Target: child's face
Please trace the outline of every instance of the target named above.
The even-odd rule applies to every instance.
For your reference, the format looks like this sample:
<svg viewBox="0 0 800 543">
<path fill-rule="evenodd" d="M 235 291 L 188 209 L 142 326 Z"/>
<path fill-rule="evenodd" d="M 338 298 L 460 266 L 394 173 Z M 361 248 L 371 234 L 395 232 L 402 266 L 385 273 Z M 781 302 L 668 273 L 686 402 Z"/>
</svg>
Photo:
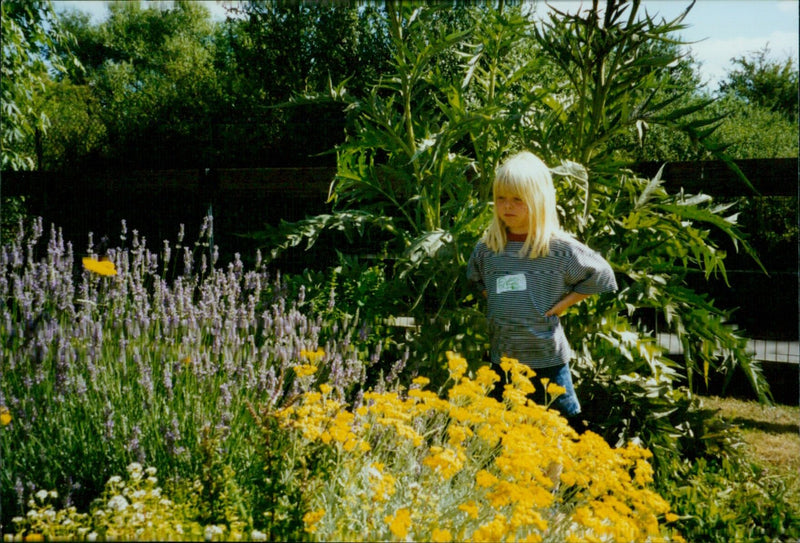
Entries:
<svg viewBox="0 0 800 543">
<path fill-rule="evenodd" d="M 495 206 L 497 215 L 510 232 L 514 234 L 524 234 L 528 233 L 529 219 L 529 212 L 527 206 L 519 194 L 515 194 L 503 191 L 498 191 L 495 198 Z"/>
</svg>

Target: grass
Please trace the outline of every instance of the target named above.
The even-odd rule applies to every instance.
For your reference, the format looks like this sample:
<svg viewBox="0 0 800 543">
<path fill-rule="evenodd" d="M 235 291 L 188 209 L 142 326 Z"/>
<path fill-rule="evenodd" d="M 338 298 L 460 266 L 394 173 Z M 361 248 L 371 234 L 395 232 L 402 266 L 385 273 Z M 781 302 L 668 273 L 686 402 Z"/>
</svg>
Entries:
<svg viewBox="0 0 800 543">
<path fill-rule="evenodd" d="M 749 459 L 763 468 L 766 476 L 773 475 L 784 479 L 790 492 L 800 501 L 800 407 L 781 405 L 767 406 L 754 401 L 749 401 L 731 398 L 711 397 L 702 398 L 708 408 L 717 410 L 722 418 L 739 429 L 744 443 L 745 453 Z"/>
</svg>

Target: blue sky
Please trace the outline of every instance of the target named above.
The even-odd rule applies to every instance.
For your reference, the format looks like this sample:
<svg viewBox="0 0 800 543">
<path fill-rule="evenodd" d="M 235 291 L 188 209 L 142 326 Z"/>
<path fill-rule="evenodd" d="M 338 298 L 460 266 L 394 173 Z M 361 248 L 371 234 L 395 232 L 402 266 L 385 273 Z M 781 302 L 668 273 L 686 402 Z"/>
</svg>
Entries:
<svg viewBox="0 0 800 543">
<path fill-rule="evenodd" d="M 784 61 L 788 56 L 794 59 L 795 67 L 798 67 L 798 43 L 800 39 L 798 32 L 798 0 L 698 0 L 684 22 L 689 26 L 680 36 L 686 41 L 696 42 L 689 47 L 697 60 L 701 63 L 703 80 L 708 84 L 709 90 L 715 90 L 718 83 L 732 66 L 730 60 L 735 57 L 748 56 L 768 45 L 773 59 Z M 96 22 L 101 20 L 107 15 L 106 2 L 99 0 L 53 0 L 57 11 L 69 8 L 77 8 L 90 13 Z M 651 15 L 658 14 L 670 19 L 676 16 L 690 4 L 690 0 L 643 0 L 643 6 Z M 591 0 L 550 0 L 551 4 L 562 10 L 573 11 L 581 5 L 591 6 Z M 224 17 L 224 4 L 237 4 L 236 0 L 197 0 L 202 2 L 218 17 Z"/>
</svg>

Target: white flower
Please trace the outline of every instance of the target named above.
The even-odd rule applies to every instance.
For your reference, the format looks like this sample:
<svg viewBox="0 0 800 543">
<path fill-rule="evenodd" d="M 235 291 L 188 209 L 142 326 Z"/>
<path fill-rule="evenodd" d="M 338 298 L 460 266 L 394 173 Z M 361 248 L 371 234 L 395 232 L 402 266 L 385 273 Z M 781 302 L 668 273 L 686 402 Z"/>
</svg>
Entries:
<svg viewBox="0 0 800 543">
<path fill-rule="evenodd" d="M 251 540 L 254 541 L 266 541 L 267 537 L 266 534 L 257 530 L 253 530 L 251 534 Z"/>
<path fill-rule="evenodd" d="M 145 469 L 146 474 L 150 477 L 154 477 L 157 472 L 157 469 L 154 467 L 149 467 Z"/>
<path fill-rule="evenodd" d="M 132 498 L 137 499 L 137 500 L 145 497 L 146 496 L 146 492 L 145 491 L 140 489 L 132 493 Z"/>
<path fill-rule="evenodd" d="M 216 535 L 223 535 L 223 529 L 216 525 L 210 525 L 205 528 L 204 535 L 205 541 L 212 541 Z"/>
<path fill-rule="evenodd" d="M 122 482 L 121 476 L 115 475 L 108 479 L 108 484 L 111 485 L 116 485 Z"/>
<path fill-rule="evenodd" d="M 97 532 L 95 532 L 93 531 L 87 535 L 87 541 L 92 542 L 96 541 L 98 536 Z"/>
<path fill-rule="evenodd" d="M 137 462 L 132 462 L 127 468 L 131 479 L 137 481 L 142 478 L 142 466 Z"/>
<path fill-rule="evenodd" d="M 108 503 L 108 507 L 113 510 L 118 511 L 124 511 L 129 505 L 127 500 L 123 496 L 119 495 L 116 495 L 109 499 Z"/>
<path fill-rule="evenodd" d="M 419 143 L 418 147 L 418 151 L 421 152 L 425 151 L 434 145 L 435 145 L 436 141 L 434 138 L 426 138 Z"/>
<path fill-rule="evenodd" d="M 48 492 L 45 490 L 39 490 L 35 495 L 38 500 L 43 501 L 48 497 Z"/>
</svg>

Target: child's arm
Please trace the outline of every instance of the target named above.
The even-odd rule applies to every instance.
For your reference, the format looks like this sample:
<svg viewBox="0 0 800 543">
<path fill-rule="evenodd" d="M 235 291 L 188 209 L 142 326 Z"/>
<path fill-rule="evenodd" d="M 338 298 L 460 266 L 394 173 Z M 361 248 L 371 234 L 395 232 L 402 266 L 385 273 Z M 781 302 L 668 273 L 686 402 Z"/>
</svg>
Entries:
<svg viewBox="0 0 800 543">
<path fill-rule="evenodd" d="M 554 315 L 559 316 L 565 312 L 569 307 L 589 297 L 589 294 L 584 294 L 572 291 L 563 298 L 544 314 L 548 317 Z"/>
</svg>

